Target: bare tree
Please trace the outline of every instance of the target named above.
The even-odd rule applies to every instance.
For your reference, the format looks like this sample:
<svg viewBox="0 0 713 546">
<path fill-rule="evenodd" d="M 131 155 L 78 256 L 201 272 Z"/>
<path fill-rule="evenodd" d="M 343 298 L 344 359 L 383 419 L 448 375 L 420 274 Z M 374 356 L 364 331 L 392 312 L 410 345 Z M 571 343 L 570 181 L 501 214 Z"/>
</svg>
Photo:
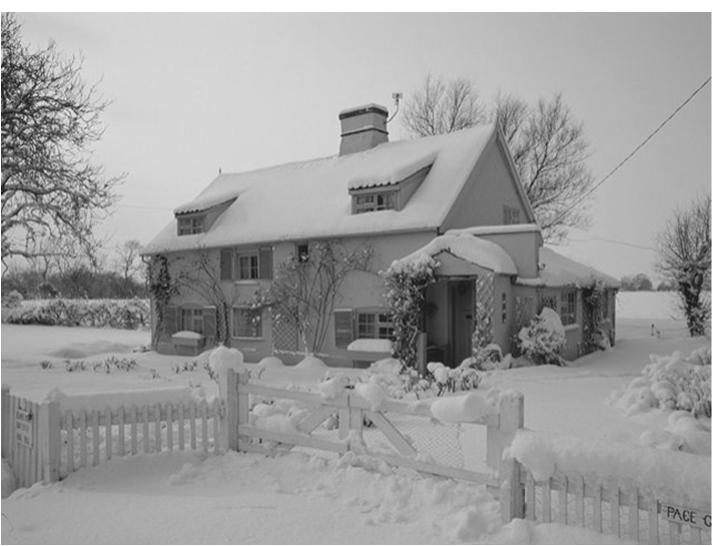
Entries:
<svg viewBox="0 0 713 546">
<path fill-rule="evenodd" d="M 321 350 L 327 335 L 335 301 L 339 294 L 339 290 L 347 275 L 353 271 L 367 271 L 373 250 L 367 246 L 360 246 L 352 250 L 347 249 L 337 241 L 321 241 L 309 244 L 309 256 L 293 256 L 281 264 L 268 291 L 257 293 L 254 304 L 255 309 L 269 306 L 273 308 L 276 322 L 283 321 L 294 326 L 308 354 L 315 354 Z"/>
<path fill-rule="evenodd" d="M 592 185 L 593 179 L 586 165 L 588 146 L 584 138 L 583 126 L 573 118 L 560 93 L 547 100 L 541 98 L 533 108 L 520 98 L 500 93 L 495 100 L 491 116 L 500 126 L 544 237 L 551 242 L 562 239 L 569 227 L 585 227 L 588 221 L 586 196 Z M 471 82 L 461 78 L 448 81 L 428 75 L 422 85 L 405 104 L 403 124 L 413 136 L 423 136 L 446 133 L 476 125 L 486 121 L 485 109 L 480 102 Z"/>
<path fill-rule="evenodd" d="M 129 240 L 116 248 L 116 267 L 126 284 L 144 271 L 140 255 L 140 251 L 142 247 L 141 243 L 137 240 Z"/>
<path fill-rule="evenodd" d="M 711 267 L 711 195 L 696 199 L 686 210 L 677 209 L 667 223 L 665 229 L 658 235 L 658 257 L 657 268 L 664 277 L 675 282 L 680 299 L 680 304 L 685 315 L 689 332 L 693 336 L 705 334 L 706 321 L 710 319 L 711 312 L 710 301 L 703 298 L 702 292 L 710 289 Z"/>
<path fill-rule="evenodd" d="M 486 109 L 481 103 L 474 87 L 471 82 L 465 79 L 458 79 L 445 81 L 440 77 L 428 74 L 424 82 L 422 88 L 415 92 L 411 100 L 406 101 L 403 113 L 403 123 L 409 132 L 415 135 L 424 136 L 447 133 L 472 126 L 484 121 L 486 117 Z"/>
<path fill-rule="evenodd" d="M 102 168 L 91 162 L 90 145 L 100 139 L 103 131 L 99 118 L 107 104 L 97 96 L 96 86 L 86 87 L 81 78 L 81 59 L 63 57 L 52 43 L 44 49 L 30 51 L 21 41 L 21 26 L 11 13 L 2 13 L 2 190 L 2 257 L 19 256 L 31 258 L 42 252 L 35 243 L 40 239 L 73 239 L 89 249 L 94 247 L 92 230 L 99 213 L 109 207 L 114 199 L 113 188 L 121 178 L 106 178 Z"/>
</svg>

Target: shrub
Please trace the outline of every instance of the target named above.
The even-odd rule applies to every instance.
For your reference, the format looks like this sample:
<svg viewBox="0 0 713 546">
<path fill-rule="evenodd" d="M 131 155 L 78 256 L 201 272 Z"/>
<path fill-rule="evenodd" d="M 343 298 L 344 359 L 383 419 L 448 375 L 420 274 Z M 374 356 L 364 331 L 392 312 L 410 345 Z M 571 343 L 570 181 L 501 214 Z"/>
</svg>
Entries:
<svg viewBox="0 0 713 546">
<path fill-rule="evenodd" d="M 136 329 L 148 327 L 150 318 L 149 304 L 147 300 L 134 299 L 130 300 L 82 300 L 56 299 L 54 300 L 31 300 L 25 301 L 18 307 L 3 314 L 3 320 L 8 323 L 15 324 L 32 324 L 66 326 L 97 327 L 107 327 L 123 329 Z"/>
<path fill-rule="evenodd" d="M 470 359 L 466 359 L 462 364 L 455 368 L 448 368 L 443 364 L 439 362 L 429 362 L 427 366 L 428 371 L 432 374 L 437 390 L 437 396 L 440 396 L 446 392 L 466 391 L 477 388 L 481 380 L 481 376 L 470 362 Z"/>
<path fill-rule="evenodd" d="M 45 370 L 47 369 L 51 369 L 53 366 L 52 362 L 48 360 L 44 360 L 40 362 L 40 365 L 41 369 Z"/>
<path fill-rule="evenodd" d="M 518 345 L 523 354 L 532 362 L 537 365 L 552 364 L 563 366 L 567 362 L 558 354 L 566 341 L 565 333 L 559 315 L 552 309 L 544 307 L 540 314 L 532 319 L 529 325 L 521 329 L 518 335 Z"/>
<path fill-rule="evenodd" d="M 2 307 L 9 308 L 16 308 L 22 305 L 23 298 L 22 294 L 16 290 L 13 290 L 7 294 L 8 295 L 3 294 L 2 301 Z"/>
<path fill-rule="evenodd" d="M 642 375 L 634 379 L 621 392 L 615 392 L 612 398 L 628 415 L 654 407 L 687 411 L 697 417 L 702 416 L 711 418 L 711 350 L 705 346 L 684 358 L 678 350 L 669 356 L 649 355 L 650 362 L 642 371 Z"/>
</svg>

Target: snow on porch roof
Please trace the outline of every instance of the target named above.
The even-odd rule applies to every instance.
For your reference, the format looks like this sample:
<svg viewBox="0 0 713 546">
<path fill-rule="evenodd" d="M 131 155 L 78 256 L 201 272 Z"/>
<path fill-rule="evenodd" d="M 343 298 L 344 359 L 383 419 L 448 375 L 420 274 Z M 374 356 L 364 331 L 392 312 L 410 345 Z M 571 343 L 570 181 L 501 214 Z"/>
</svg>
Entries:
<svg viewBox="0 0 713 546">
<path fill-rule="evenodd" d="M 493 242 L 465 233 L 447 233 L 435 238 L 423 247 L 404 257 L 393 262 L 392 267 L 397 267 L 422 260 L 424 255 L 433 257 L 442 252 L 447 252 L 465 261 L 500 274 L 517 275 L 517 269 L 512 259 L 501 246 Z"/>
<path fill-rule="evenodd" d="M 575 286 L 589 286 L 598 281 L 611 288 L 617 288 L 621 285 L 617 279 L 602 272 L 566 257 L 545 246 L 540 249 L 539 260 L 541 268 L 539 277 L 534 279 L 517 279 L 517 284 L 529 286 L 545 286 L 552 287 Z"/>
</svg>

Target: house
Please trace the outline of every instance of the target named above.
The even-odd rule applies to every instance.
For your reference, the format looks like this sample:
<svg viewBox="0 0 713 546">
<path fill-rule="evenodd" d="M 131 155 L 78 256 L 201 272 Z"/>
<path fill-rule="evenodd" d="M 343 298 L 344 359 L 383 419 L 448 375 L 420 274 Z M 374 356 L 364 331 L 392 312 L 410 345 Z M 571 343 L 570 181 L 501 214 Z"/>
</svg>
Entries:
<svg viewBox="0 0 713 546">
<path fill-rule="evenodd" d="M 165 292 L 163 304 L 155 299 L 154 342 L 160 352 L 197 351 L 221 338 L 240 349 L 250 362 L 275 353 L 288 362 L 299 360 L 304 347 L 297 331 L 267 308 L 256 311 L 251 305 L 256 293 L 269 287 L 280 265 L 293 258 L 308 261 L 311 247 L 321 240 L 337 241 L 347 249 L 366 245 L 372 252 L 368 271 L 349 272 L 332 307 L 326 313 L 327 334 L 319 352 L 330 365 L 353 366 L 377 357 L 363 352 L 352 341 L 389 337 L 393 330 L 383 296 L 385 283 L 379 274 L 394 262 L 427 253 L 438 261 L 436 282 L 427 288 L 422 330 L 423 358 L 438 359 L 453 367 L 471 354 L 475 330 L 507 351 L 515 350 L 513 336 L 545 305 L 559 312 L 568 338 L 563 357 L 573 359 L 591 349 L 587 328 L 601 328 L 613 344 L 615 335 L 614 297 L 618 281 L 560 255 L 544 245 L 541 233 L 501 131 L 494 125 L 483 125 L 449 134 L 389 143 L 386 109 L 374 103 L 340 112 L 341 136 L 339 155 L 240 173 L 222 173 L 192 201 L 175 209 L 175 218 L 144 248 L 143 255 L 163 264 L 168 279 L 188 279 L 177 294 Z M 217 289 L 223 298 L 210 297 Z M 194 334 L 175 336 L 181 330 Z M 591 294 L 599 294 L 595 306 Z"/>
</svg>

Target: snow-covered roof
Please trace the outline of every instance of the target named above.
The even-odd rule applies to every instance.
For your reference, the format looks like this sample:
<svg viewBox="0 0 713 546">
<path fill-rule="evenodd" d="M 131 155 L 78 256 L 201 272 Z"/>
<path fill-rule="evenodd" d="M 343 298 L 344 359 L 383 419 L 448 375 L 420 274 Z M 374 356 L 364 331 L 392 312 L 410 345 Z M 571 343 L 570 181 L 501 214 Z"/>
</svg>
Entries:
<svg viewBox="0 0 713 546">
<path fill-rule="evenodd" d="M 144 254 L 192 249 L 198 247 L 213 247 L 326 237 L 352 236 L 401 231 L 436 230 L 445 220 L 486 145 L 497 133 L 495 125 L 483 125 L 449 134 L 417 139 L 384 143 L 363 152 L 293 163 L 242 173 L 222 173 L 193 201 L 178 207 L 180 211 L 203 210 L 207 204 L 218 204 L 239 196 L 219 217 L 206 233 L 178 236 L 175 218 L 143 249 Z M 433 163 L 427 176 L 402 210 L 388 210 L 352 215 L 349 182 L 363 178 L 386 180 L 401 173 L 432 159 Z"/>
<path fill-rule="evenodd" d="M 187 214 L 187 213 L 204 211 L 214 207 L 234 200 L 238 197 L 233 191 L 225 195 L 219 195 L 209 196 L 203 199 L 196 199 L 190 202 L 180 206 L 174 209 L 174 214 Z"/>
<path fill-rule="evenodd" d="M 422 259 L 423 255 L 434 257 L 442 252 L 447 252 L 463 260 L 500 274 L 517 275 L 517 269 L 512 259 L 502 247 L 494 242 L 464 233 L 454 233 L 450 232 L 435 238 L 423 247 L 404 257 L 394 262 L 394 264 L 404 264 Z"/>
<path fill-rule="evenodd" d="M 531 279 L 517 278 L 517 284 L 529 286 L 547 286 L 551 287 L 572 286 L 588 286 L 598 281 L 609 287 L 618 288 L 620 283 L 616 278 L 559 254 L 547 246 L 543 246 L 539 253 L 540 273 L 539 277 Z"/>
<path fill-rule="evenodd" d="M 505 234 L 510 233 L 541 232 L 539 225 L 532 223 L 529 224 L 509 224 L 503 225 L 481 226 L 449 230 L 447 233 L 461 234 L 459 233 L 474 235 Z"/>
</svg>

